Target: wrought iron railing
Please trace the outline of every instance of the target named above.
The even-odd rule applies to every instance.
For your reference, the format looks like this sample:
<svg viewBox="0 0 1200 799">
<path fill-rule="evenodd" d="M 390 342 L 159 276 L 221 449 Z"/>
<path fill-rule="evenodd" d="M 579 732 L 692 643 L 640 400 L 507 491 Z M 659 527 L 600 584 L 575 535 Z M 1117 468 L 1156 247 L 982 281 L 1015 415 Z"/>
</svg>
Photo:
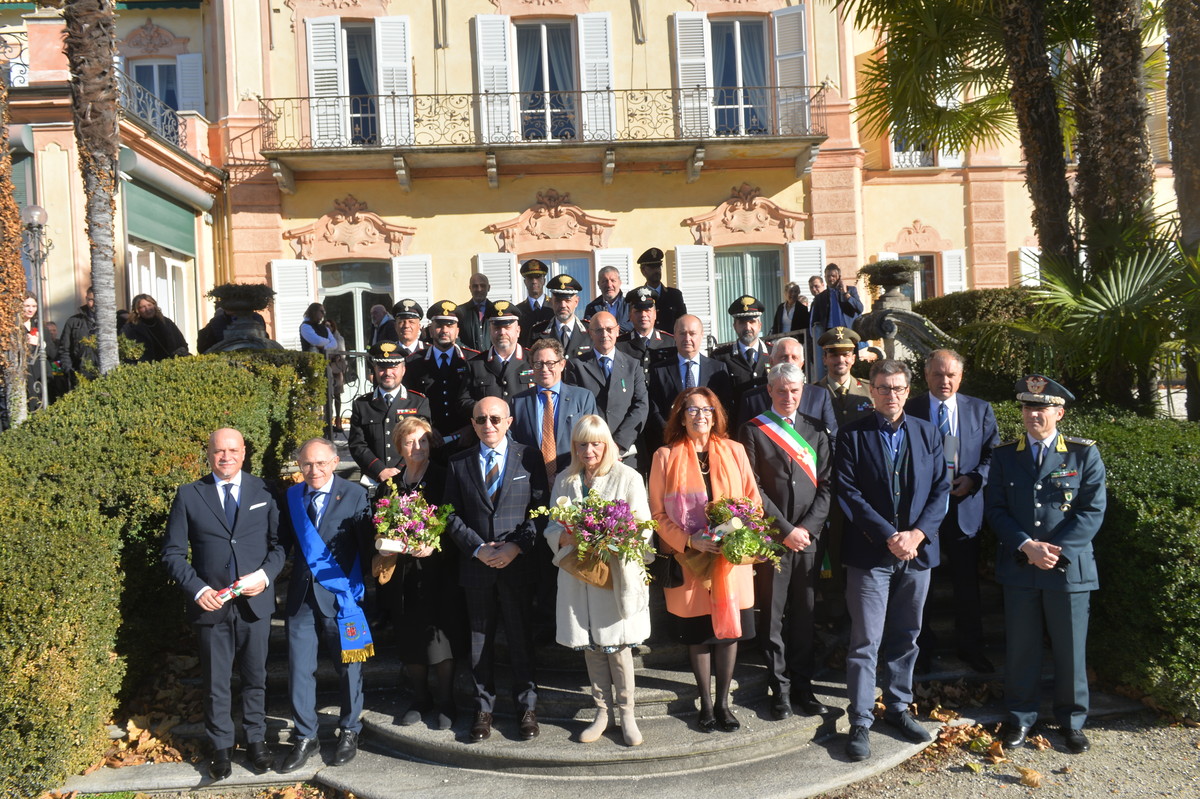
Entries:
<svg viewBox="0 0 1200 799">
<path fill-rule="evenodd" d="M 0 60 L 6 65 L 8 74 L 7 79 L 9 87 L 22 87 L 28 85 L 28 36 L 25 30 L 10 30 L 0 33 Z"/>
<path fill-rule="evenodd" d="M 346 148 L 469 146 L 542 143 L 664 141 L 741 137 L 813 137 L 825 134 L 824 94 L 819 87 L 714 88 L 429 95 L 371 95 L 260 99 L 265 151 Z"/>
<path fill-rule="evenodd" d="M 149 126 L 151 130 L 168 142 L 183 150 L 187 149 L 187 132 L 185 123 L 178 113 L 150 91 L 121 70 L 116 70 L 122 113 L 137 118 Z"/>
</svg>

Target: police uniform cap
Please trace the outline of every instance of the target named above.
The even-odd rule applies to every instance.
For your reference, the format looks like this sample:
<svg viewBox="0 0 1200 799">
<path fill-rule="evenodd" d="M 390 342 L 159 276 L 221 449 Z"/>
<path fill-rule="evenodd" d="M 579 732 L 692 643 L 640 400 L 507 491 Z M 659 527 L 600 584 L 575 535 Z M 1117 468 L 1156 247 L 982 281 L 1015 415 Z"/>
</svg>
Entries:
<svg viewBox="0 0 1200 799">
<path fill-rule="evenodd" d="M 392 310 L 392 314 L 395 319 L 419 319 L 424 316 L 424 312 L 421 306 L 414 300 L 406 298 L 401 300 L 394 305 Z"/>
<path fill-rule="evenodd" d="M 445 300 L 434 303 L 430 308 L 427 315 L 431 321 L 450 321 L 457 322 L 459 318 L 455 315 L 458 305 L 451 301 Z"/>
<path fill-rule="evenodd" d="M 1024 405 L 1044 407 L 1049 406 L 1065 406 L 1068 402 L 1075 401 L 1075 396 L 1066 388 L 1052 379 L 1040 374 L 1034 374 L 1023 377 L 1015 383 L 1016 399 Z"/>
<path fill-rule="evenodd" d="M 396 342 L 388 341 L 382 341 L 372 346 L 368 351 L 368 355 L 374 365 L 385 366 L 393 366 L 402 364 L 406 362 L 406 358 Z"/>
<path fill-rule="evenodd" d="M 499 300 L 494 302 L 490 308 L 485 312 L 484 320 L 496 324 L 508 324 L 519 321 L 520 318 L 515 306 L 511 302 L 504 300 Z"/>
<path fill-rule="evenodd" d="M 818 340 L 818 346 L 826 350 L 855 350 L 861 339 L 859 335 L 851 329 L 843 326 L 837 326 L 826 331 Z"/>
<path fill-rule="evenodd" d="M 664 254 L 662 250 L 655 247 L 651 247 L 643 252 L 636 261 L 640 266 L 653 265 L 662 265 L 664 258 Z"/>
<path fill-rule="evenodd" d="M 744 295 L 733 302 L 728 309 L 728 314 L 735 319 L 743 319 L 760 318 L 765 312 L 765 306 L 757 299 L 748 295 Z"/>
<path fill-rule="evenodd" d="M 653 290 L 643 286 L 629 291 L 626 295 L 626 301 L 631 308 L 642 310 L 646 310 L 656 307 L 656 298 Z"/>
<path fill-rule="evenodd" d="M 547 285 L 547 290 L 556 295 L 563 297 L 577 296 L 583 289 L 582 285 L 574 278 L 568 274 L 563 273 L 556 276 L 549 281 Z"/>
<path fill-rule="evenodd" d="M 525 261 L 520 268 L 520 276 L 525 277 L 537 276 L 544 277 L 548 274 L 548 268 L 545 263 L 535 258 Z"/>
</svg>

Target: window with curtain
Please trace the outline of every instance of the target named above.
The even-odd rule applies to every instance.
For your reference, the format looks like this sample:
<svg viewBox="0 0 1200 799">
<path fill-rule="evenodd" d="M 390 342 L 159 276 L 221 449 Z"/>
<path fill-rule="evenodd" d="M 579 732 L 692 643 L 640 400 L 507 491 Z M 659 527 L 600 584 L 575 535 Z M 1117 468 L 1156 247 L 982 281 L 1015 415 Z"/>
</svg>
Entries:
<svg viewBox="0 0 1200 799">
<path fill-rule="evenodd" d="M 372 144 L 379 142 L 378 113 L 376 97 L 379 93 L 377 85 L 376 47 L 373 27 L 367 25 L 348 25 L 344 27 L 346 60 L 347 82 L 350 98 L 350 126 L 351 144 Z"/>
<path fill-rule="evenodd" d="M 156 97 L 173 110 L 180 110 L 176 61 L 172 59 L 168 61 L 151 61 L 141 60 L 133 62 L 133 77 L 136 82 L 148 90 Z M 146 116 L 142 118 L 155 118 L 152 116 Z"/>
<path fill-rule="evenodd" d="M 921 265 L 921 269 L 912 273 L 911 282 L 901 287 L 901 292 L 907 296 L 912 302 L 917 302 L 934 297 L 939 296 L 938 285 L 937 257 L 931 253 L 927 255 L 901 255 L 900 259 L 918 261 Z"/>
<path fill-rule="evenodd" d="M 576 88 L 574 39 L 572 26 L 568 23 L 543 23 L 516 23 L 518 72 L 522 135 L 525 140 L 552 140 L 575 139 L 577 135 Z"/>
<path fill-rule="evenodd" d="M 593 263 L 591 255 L 563 254 L 561 255 L 539 255 L 538 258 L 548 265 L 550 278 L 565 273 L 576 279 L 584 289 L 579 296 L 579 306 L 576 313 L 581 315 L 585 305 L 595 298 L 596 292 Z"/>
<path fill-rule="evenodd" d="M 715 304 L 716 330 L 712 331 L 718 343 L 729 342 L 735 339 L 732 320 L 727 311 L 730 305 L 741 296 L 749 294 L 760 300 L 765 308 L 764 319 L 764 330 L 769 327 L 772 315 L 782 299 L 782 253 L 776 249 L 761 250 L 722 250 L 715 253 L 715 267 L 716 299 Z"/>
<path fill-rule="evenodd" d="M 716 133 L 720 135 L 760 135 L 768 133 L 770 128 L 769 110 L 770 104 L 767 71 L 767 25 L 765 19 L 721 19 L 712 20 L 711 27 Z"/>
</svg>

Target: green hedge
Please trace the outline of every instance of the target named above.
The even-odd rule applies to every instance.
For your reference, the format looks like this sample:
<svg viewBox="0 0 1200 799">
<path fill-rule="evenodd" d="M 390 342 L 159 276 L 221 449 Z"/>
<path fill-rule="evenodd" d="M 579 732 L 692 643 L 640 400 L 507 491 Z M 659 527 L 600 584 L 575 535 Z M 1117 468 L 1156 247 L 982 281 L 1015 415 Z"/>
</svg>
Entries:
<svg viewBox="0 0 1200 799">
<path fill-rule="evenodd" d="M 1200 428 L 1195 423 L 1162 419 L 1145 419 L 1120 410 L 1069 409 L 1061 427 L 1068 434 L 1097 440 L 1108 473 L 1108 506 L 1104 525 L 1095 542 L 1101 588 L 1093 594 L 1089 642 L 1089 665 L 1106 682 L 1129 686 L 1142 693 L 1149 704 L 1175 714 L 1200 719 Z M 1003 440 L 1013 440 L 1023 431 L 1019 407 L 1014 401 L 995 405 Z"/>
<path fill-rule="evenodd" d="M 205 473 L 206 435 L 219 426 L 241 429 L 248 444 L 247 469 L 259 475 L 277 475 L 296 443 L 320 433 L 325 392 L 323 359 L 298 353 L 279 352 L 196 357 L 121 367 L 105 378 L 88 382 L 0 439 L 0 556 L 0 752 L 0 796 L 36 796 L 95 759 L 105 744 L 102 727 L 123 688 L 137 683 L 159 649 L 172 643 L 182 628 L 183 597 L 168 581 L 157 559 L 174 488 Z"/>
</svg>

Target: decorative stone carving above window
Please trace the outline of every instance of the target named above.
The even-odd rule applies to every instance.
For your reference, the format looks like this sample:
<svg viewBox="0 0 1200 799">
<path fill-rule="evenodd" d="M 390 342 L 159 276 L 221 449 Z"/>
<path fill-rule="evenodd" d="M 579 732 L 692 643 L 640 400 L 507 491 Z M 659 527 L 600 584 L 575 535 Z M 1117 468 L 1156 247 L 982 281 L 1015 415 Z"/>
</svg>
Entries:
<svg viewBox="0 0 1200 799">
<path fill-rule="evenodd" d="M 894 252 L 898 254 L 940 252 L 946 250 L 953 249 L 953 244 L 950 240 L 942 238 L 940 233 L 930 226 L 923 225 L 919 219 L 913 221 L 912 226 L 902 228 L 899 232 L 895 241 L 885 243 L 884 250 L 888 252 Z"/>
<path fill-rule="evenodd" d="M 118 43 L 118 50 L 122 57 L 129 59 L 153 57 L 167 58 L 187 53 L 189 38 L 179 38 L 166 29 L 154 24 L 148 17 L 146 23 L 142 26 L 133 30 L 126 38 Z"/>
<path fill-rule="evenodd" d="M 367 210 L 367 205 L 348 194 L 343 200 L 334 200 L 333 209 L 311 224 L 285 231 L 282 238 L 290 242 L 299 259 L 322 261 L 353 256 L 372 259 L 384 259 L 405 254 L 417 228 L 394 225 L 385 221 L 376 214 Z"/>
<path fill-rule="evenodd" d="M 760 188 L 744 183 L 739 187 L 733 187 L 729 198 L 707 214 L 683 220 L 682 224 L 691 228 L 697 244 L 713 246 L 757 244 L 783 244 L 804 239 L 802 223 L 808 219 L 808 214 L 785 209 L 769 199 L 762 197 Z"/>
<path fill-rule="evenodd" d="M 590 0 L 492 0 L 492 4 L 496 7 L 496 13 L 516 17 L 536 15 L 571 15 L 589 12 Z"/>
<path fill-rule="evenodd" d="M 550 250 L 583 251 L 604 248 L 616 220 L 591 215 L 571 203 L 569 194 L 560 194 L 553 188 L 538 193 L 535 204 L 515 218 L 486 226 L 485 231 L 495 236 L 499 252 L 533 252 Z"/>
</svg>

